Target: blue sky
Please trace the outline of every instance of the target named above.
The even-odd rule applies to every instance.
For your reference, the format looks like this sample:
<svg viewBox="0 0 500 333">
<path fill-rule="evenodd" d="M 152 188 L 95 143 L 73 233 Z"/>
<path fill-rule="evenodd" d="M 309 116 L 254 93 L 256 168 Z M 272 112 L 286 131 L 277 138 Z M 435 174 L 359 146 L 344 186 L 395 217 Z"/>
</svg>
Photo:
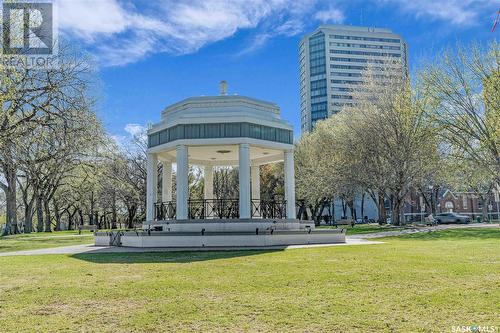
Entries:
<svg viewBox="0 0 500 333">
<path fill-rule="evenodd" d="M 274 102 L 281 107 L 282 117 L 294 124 L 296 136 L 300 135 L 297 49 L 300 38 L 323 23 L 370 26 L 388 28 L 401 35 L 408 42 L 410 63 L 412 73 L 424 62 L 439 56 L 444 48 L 474 41 L 483 43 L 500 37 L 499 31 L 491 32 L 492 25 L 500 6 L 500 0 L 376 0 L 369 1 L 353 0 L 324 1 L 320 0 L 269 0 L 181 1 L 57 0 L 58 5 L 59 27 L 61 36 L 79 44 L 95 58 L 101 83 L 97 112 L 109 132 L 118 138 L 125 138 L 150 122 L 158 122 L 163 108 L 186 97 L 218 94 L 218 82 L 223 79 L 229 82 L 229 93 L 249 96 Z"/>
</svg>

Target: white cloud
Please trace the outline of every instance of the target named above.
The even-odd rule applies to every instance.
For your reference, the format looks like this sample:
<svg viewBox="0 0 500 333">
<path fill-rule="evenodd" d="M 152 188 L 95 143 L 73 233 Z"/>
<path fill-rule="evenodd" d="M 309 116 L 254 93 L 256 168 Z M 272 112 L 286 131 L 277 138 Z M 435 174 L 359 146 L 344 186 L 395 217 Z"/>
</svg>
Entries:
<svg viewBox="0 0 500 333">
<path fill-rule="evenodd" d="M 498 10 L 498 0 L 410 0 L 381 0 L 380 3 L 387 3 L 396 4 L 404 11 L 412 14 L 418 18 L 425 18 L 436 19 L 448 22 L 455 25 L 470 26 L 480 23 L 480 17 L 489 17 Z"/>
<path fill-rule="evenodd" d="M 126 124 L 124 130 L 133 137 L 139 136 L 143 136 L 146 134 L 147 130 L 148 129 L 144 126 L 139 124 L 135 124 L 131 123 L 132 124 Z"/>
<path fill-rule="evenodd" d="M 87 39 L 92 39 L 98 35 L 106 35 L 120 32 L 126 29 L 128 25 L 127 16 L 123 9 L 116 1 L 112 0 L 86 1 L 58 0 L 57 4 L 59 13 L 58 17 L 60 26 L 72 33 L 76 34 L 80 37 Z"/>
<path fill-rule="evenodd" d="M 315 14 L 315 18 L 320 21 L 322 22 L 329 23 L 342 23 L 344 20 L 344 16 L 343 12 L 338 9 L 334 8 L 330 8 L 326 10 L 319 11 Z"/>
<path fill-rule="evenodd" d="M 103 66 L 124 65 L 138 61 L 151 54 L 162 53 L 177 55 L 192 53 L 207 45 L 230 37 L 240 30 L 249 31 L 247 43 L 236 55 L 253 51 L 265 45 L 269 40 L 278 36 L 293 36 L 314 28 L 317 23 L 342 23 L 345 19 L 344 13 L 337 4 L 349 7 L 344 0 L 154 0 L 54 0 L 58 6 L 59 26 L 64 37 L 81 41 L 83 46 L 96 56 L 99 63 Z M 483 19 L 492 17 L 498 9 L 498 0 L 371 0 L 376 4 L 390 7 L 420 19 L 438 20 L 459 26 L 472 26 L 479 23 Z"/>
<path fill-rule="evenodd" d="M 119 134 L 111 135 L 112 140 L 116 143 L 116 145 L 125 151 L 129 151 L 133 150 L 137 148 L 136 139 L 142 142 L 147 142 L 147 127 L 142 125 L 133 123 L 125 124 L 124 130 L 125 134 Z"/>
<path fill-rule="evenodd" d="M 140 7 L 128 2 L 116 0 L 55 0 L 58 6 L 59 26 L 63 34 L 67 37 L 80 40 L 96 55 L 100 63 L 105 66 L 123 65 L 137 61 L 153 53 L 185 54 L 195 52 L 205 45 L 231 37 L 239 30 L 255 29 L 253 49 L 260 47 L 269 39 L 280 35 L 291 36 L 304 32 L 304 22 L 314 23 L 314 11 L 318 3 L 327 0 L 305 0 L 299 1 L 277 0 L 185 0 L 143 1 Z M 329 17 L 332 22 L 339 22 L 343 17 L 343 12 L 332 7 L 320 17 Z"/>
</svg>

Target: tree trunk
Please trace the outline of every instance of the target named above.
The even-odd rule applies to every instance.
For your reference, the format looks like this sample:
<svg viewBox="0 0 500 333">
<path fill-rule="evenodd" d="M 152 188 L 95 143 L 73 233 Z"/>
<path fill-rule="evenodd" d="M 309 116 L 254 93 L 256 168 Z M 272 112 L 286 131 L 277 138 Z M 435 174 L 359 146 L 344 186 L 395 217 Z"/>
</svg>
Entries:
<svg viewBox="0 0 500 333">
<path fill-rule="evenodd" d="M 487 222 L 489 221 L 488 210 L 489 201 L 488 198 L 485 198 L 481 197 L 480 199 L 482 202 L 482 217 L 481 221 L 483 222 Z"/>
<path fill-rule="evenodd" d="M 56 202 L 53 202 L 54 209 L 54 213 L 56 221 L 55 231 L 61 231 L 61 215 L 59 211 L 59 208 Z"/>
<path fill-rule="evenodd" d="M 43 214 L 43 204 L 42 197 L 39 195 L 37 195 L 36 198 L 36 202 L 37 222 L 37 232 L 43 232 L 43 221 L 44 223 Z"/>
<path fill-rule="evenodd" d="M 357 214 L 356 209 L 354 204 L 354 200 L 350 199 L 349 199 L 347 203 L 348 206 L 350 210 L 351 218 L 352 219 L 355 221 L 357 220 Z"/>
<path fill-rule="evenodd" d="M 67 212 L 68 216 L 68 230 L 74 230 L 73 226 L 74 216 L 75 216 L 77 212 L 76 208 L 73 212 L 74 213 L 70 213 L 69 208 Z"/>
<path fill-rule="evenodd" d="M 364 217 L 365 217 L 364 213 L 365 213 L 364 207 L 365 203 L 365 193 L 364 191 L 361 197 L 361 217 L 363 220 L 364 222 Z"/>
<path fill-rule="evenodd" d="M 33 202 L 26 204 L 24 208 L 24 225 L 25 223 L 24 229 L 24 233 L 31 233 L 33 230 Z"/>
<path fill-rule="evenodd" d="M 84 225 L 84 220 L 83 213 L 81 209 L 78 209 L 78 213 L 80 218 L 80 222 L 79 225 L 82 226 Z"/>
<path fill-rule="evenodd" d="M 331 205 L 331 211 L 332 213 L 331 222 L 332 224 L 335 220 L 335 198 L 332 198 Z"/>
<path fill-rule="evenodd" d="M 127 221 L 127 228 L 132 229 L 133 227 L 134 219 L 136 215 L 137 211 L 137 206 L 135 205 L 127 205 L 127 210 L 128 214 Z"/>
<path fill-rule="evenodd" d="M 70 213 L 68 209 L 67 214 L 68 220 L 68 224 L 67 229 L 69 230 L 73 230 L 73 225 L 72 227 L 73 221 L 73 217 Z"/>
<path fill-rule="evenodd" d="M 52 232 L 51 221 L 51 215 L 49 202 L 48 200 L 44 200 L 44 204 L 45 216 L 45 232 Z"/>
<path fill-rule="evenodd" d="M 116 229 L 117 227 L 117 216 L 116 191 L 113 191 L 112 202 L 112 218 L 111 229 Z"/>
<path fill-rule="evenodd" d="M 404 217 L 402 220 L 402 210 L 404 199 L 405 198 L 398 198 L 394 196 L 393 195 L 392 202 L 392 224 L 398 226 L 402 225 L 404 222 Z"/>
<path fill-rule="evenodd" d="M 379 220 L 379 224 L 386 224 L 387 222 L 387 212 L 385 206 L 385 198 L 383 194 L 379 193 L 378 196 L 378 202 Z"/>
<path fill-rule="evenodd" d="M 7 140 L 6 145 L 1 147 L 3 151 L 5 148 L 6 156 L 6 160 L 2 163 L 0 171 L 2 171 L 6 184 L 0 183 L 3 190 L 5 194 L 6 200 L 6 221 L 5 228 L 2 234 L 4 235 L 15 234 L 19 233 L 17 222 L 17 204 L 16 200 L 17 180 L 17 171 L 12 160 L 12 155 L 11 148 L 13 144 L 10 140 Z"/>
<path fill-rule="evenodd" d="M 341 197 L 342 211 L 342 217 L 340 218 L 345 218 L 346 216 L 347 207 L 346 202 L 343 197 L 342 199 Z"/>
<path fill-rule="evenodd" d="M 438 210 L 437 207 L 439 200 L 439 193 L 440 187 L 438 186 L 434 186 L 432 190 L 432 198 L 431 211 L 434 217 L 438 213 L 437 210 Z"/>
<path fill-rule="evenodd" d="M 3 231 L 3 235 L 13 235 L 19 233 L 19 230 L 17 226 L 17 214 L 16 191 L 16 174 L 15 170 L 9 170 L 9 172 L 4 175 L 6 179 L 7 183 L 7 187 L 2 186 L 5 194 L 6 206 L 7 211 L 6 212 L 7 216 L 6 217 L 5 229 Z"/>
<path fill-rule="evenodd" d="M 471 196 L 470 200 L 471 214 L 472 212 L 471 219 L 473 220 L 475 219 L 475 215 L 474 204 L 473 198 Z"/>
</svg>

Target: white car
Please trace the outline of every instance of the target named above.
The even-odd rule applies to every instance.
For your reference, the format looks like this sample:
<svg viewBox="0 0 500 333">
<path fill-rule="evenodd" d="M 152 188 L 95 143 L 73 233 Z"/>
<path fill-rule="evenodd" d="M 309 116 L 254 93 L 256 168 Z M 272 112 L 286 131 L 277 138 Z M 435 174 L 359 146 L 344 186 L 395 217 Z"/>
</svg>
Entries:
<svg viewBox="0 0 500 333">
<path fill-rule="evenodd" d="M 466 224 L 471 222 L 471 217 L 465 215 L 461 215 L 456 213 L 450 212 L 452 213 L 445 213 L 437 214 L 435 218 L 435 220 L 438 224 L 457 223 L 462 223 Z"/>
</svg>

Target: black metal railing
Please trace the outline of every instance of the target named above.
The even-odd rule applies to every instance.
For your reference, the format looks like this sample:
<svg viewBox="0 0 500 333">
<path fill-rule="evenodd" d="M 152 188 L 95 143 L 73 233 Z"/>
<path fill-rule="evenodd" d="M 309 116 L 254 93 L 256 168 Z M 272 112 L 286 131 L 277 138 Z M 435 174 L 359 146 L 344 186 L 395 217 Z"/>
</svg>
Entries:
<svg viewBox="0 0 500 333">
<path fill-rule="evenodd" d="M 258 217 L 266 219 L 286 219 L 286 200 L 251 200 L 251 214 L 252 218 Z"/>
<path fill-rule="evenodd" d="M 300 220 L 309 220 L 309 216 L 305 200 L 301 199 L 299 200 L 297 200 L 295 206 L 296 214 L 296 218 Z"/>
<path fill-rule="evenodd" d="M 239 218 L 239 199 L 204 199 L 194 200 L 189 199 L 188 202 L 188 215 L 189 219 L 207 219 L 216 218 L 220 219 Z"/>
<path fill-rule="evenodd" d="M 161 202 L 155 203 L 155 213 L 154 220 L 158 221 L 161 220 L 168 220 L 175 219 L 176 217 L 176 202 L 174 201 L 170 201 L 166 202 Z"/>
<path fill-rule="evenodd" d="M 239 218 L 239 199 L 199 199 L 201 200 L 190 199 L 188 202 L 188 219 L 234 219 Z M 251 200 L 251 218 L 278 219 L 282 219 L 286 218 L 286 200 Z M 154 220 L 156 221 L 176 219 L 176 204 L 174 200 L 167 202 L 159 202 L 155 204 L 155 211 Z"/>
</svg>

